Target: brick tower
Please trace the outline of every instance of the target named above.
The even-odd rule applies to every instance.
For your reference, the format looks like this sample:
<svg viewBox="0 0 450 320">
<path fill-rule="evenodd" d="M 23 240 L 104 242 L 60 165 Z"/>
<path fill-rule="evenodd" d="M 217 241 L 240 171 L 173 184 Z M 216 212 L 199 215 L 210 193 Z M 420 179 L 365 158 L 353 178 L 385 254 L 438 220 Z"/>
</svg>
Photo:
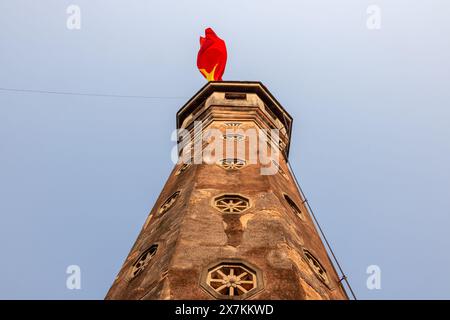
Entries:
<svg viewBox="0 0 450 320">
<path fill-rule="evenodd" d="M 174 168 L 127 258 L 105 299 L 337 299 L 347 299 L 347 295 L 331 262 L 286 162 L 289 152 L 292 118 L 260 82 L 209 82 L 177 112 L 177 127 L 179 131 L 180 161 Z M 251 131 L 266 132 L 267 141 L 263 143 L 246 134 Z M 206 155 L 206 150 L 214 143 L 228 152 L 221 158 L 217 150 Z M 263 173 L 263 168 L 276 167 L 275 172 Z M 216 135 L 214 140 L 205 132 L 212 129 Z M 280 154 L 277 158 L 261 157 L 265 154 Z M 186 136 L 190 136 L 192 144 L 186 144 Z"/>
</svg>

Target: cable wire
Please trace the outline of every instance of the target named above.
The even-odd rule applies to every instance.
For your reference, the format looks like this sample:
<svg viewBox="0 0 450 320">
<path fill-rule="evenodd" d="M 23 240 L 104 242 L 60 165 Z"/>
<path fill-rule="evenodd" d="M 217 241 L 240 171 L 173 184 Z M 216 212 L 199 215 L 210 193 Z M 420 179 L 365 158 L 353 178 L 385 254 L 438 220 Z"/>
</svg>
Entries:
<svg viewBox="0 0 450 320">
<path fill-rule="evenodd" d="M 81 96 L 101 97 L 120 98 L 126 98 L 149 99 L 186 99 L 186 97 L 166 96 L 154 96 L 132 95 L 126 95 L 110 94 L 88 93 L 77 92 L 63 91 L 56 91 L 36 90 L 26 89 L 6 88 L 0 87 L 0 91 L 4 91 L 22 93 L 50 94 L 64 95 Z"/>
<path fill-rule="evenodd" d="M 332 248 L 321 227 L 308 201 L 302 189 L 292 168 L 289 161 L 287 159 L 287 164 L 289 168 L 297 186 L 303 198 L 303 202 L 307 204 L 307 207 L 317 226 L 319 231 L 327 246 L 341 274 L 340 280 L 339 282 L 345 281 L 352 295 L 354 300 L 357 300 L 356 296 L 337 258 Z"/>
</svg>

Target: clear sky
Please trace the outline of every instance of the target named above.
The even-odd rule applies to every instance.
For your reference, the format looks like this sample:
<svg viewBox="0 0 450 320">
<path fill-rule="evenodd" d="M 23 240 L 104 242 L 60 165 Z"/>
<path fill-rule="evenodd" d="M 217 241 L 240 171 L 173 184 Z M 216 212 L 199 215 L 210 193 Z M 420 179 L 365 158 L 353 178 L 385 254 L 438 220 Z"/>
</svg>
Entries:
<svg viewBox="0 0 450 320">
<path fill-rule="evenodd" d="M 153 99 L 81 96 L 0 91 L 0 298 L 75 299 L 102 299 L 112 283 L 172 168 L 170 135 L 175 126 L 175 112 L 206 82 L 196 68 L 198 39 L 206 27 L 212 27 L 228 44 L 228 63 L 223 80 L 261 80 L 294 118 L 290 161 L 359 298 L 371 299 L 426 298 L 450 298 L 449 228 L 450 224 L 450 3 L 446 0 L 396 0 L 224 1 L 0 0 L 0 88 L 162 97 Z M 67 290 L 66 285 L 66 267 L 79 264 L 82 274 L 81 290 Z M 81 30 L 68 30 L 66 8 L 73 3 L 81 8 Z M 366 267 L 377 264 L 381 269 L 381 290 L 368 290 Z M 367 7 L 376 4 L 381 10 L 381 29 L 373 30 L 367 28 Z"/>
</svg>

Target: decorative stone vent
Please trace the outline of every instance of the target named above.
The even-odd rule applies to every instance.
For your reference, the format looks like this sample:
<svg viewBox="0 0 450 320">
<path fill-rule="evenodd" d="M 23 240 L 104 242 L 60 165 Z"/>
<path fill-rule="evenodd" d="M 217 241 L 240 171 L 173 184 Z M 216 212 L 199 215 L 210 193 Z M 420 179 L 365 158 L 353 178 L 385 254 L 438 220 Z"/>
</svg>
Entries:
<svg viewBox="0 0 450 320">
<path fill-rule="evenodd" d="M 157 251 L 158 246 L 157 244 L 153 244 L 141 254 L 138 258 L 133 264 L 131 268 L 130 275 L 130 280 L 134 278 L 140 274 L 144 270 L 151 260 L 156 253 Z"/>
<path fill-rule="evenodd" d="M 303 249 L 305 257 L 308 262 L 309 265 L 316 275 L 323 283 L 328 284 L 329 284 L 329 279 L 326 271 L 321 264 L 308 250 L 304 249 Z"/>
<path fill-rule="evenodd" d="M 240 169 L 245 166 L 246 162 L 245 160 L 234 158 L 226 158 L 228 159 L 223 159 L 218 162 L 221 167 L 228 170 L 235 170 Z"/>
<path fill-rule="evenodd" d="M 228 134 L 224 134 L 223 137 L 224 140 L 243 141 L 245 140 L 245 136 L 243 134 L 231 133 L 226 133 Z"/>
<path fill-rule="evenodd" d="M 299 216 L 300 218 L 304 219 L 303 213 L 301 211 L 297 205 L 287 194 L 283 194 L 284 197 L 286 201 L 289 205 L 295 214 Z"/>
<path fill-rule="evenodd" d="M 239 122 L 228 122 L 224 124 L 228 127 L 238 127 L 242 124 Z"/>
<path fill-rule="evenodd" d="M 243 196 L 236 194 L 225 194 L 214 198 L 213 206 L 218 210 L 224 213 L 241 213 L 250 208 L 250 200 Z"/>
<path fill-rule="evenodd" d="M 231 260 L 233 261 L 225 261 L 213 264 L 202 273 L 201 286 L 212 295 L 218 299 L 244 299 L 258 292 L 263 288 L 261 271 L 247 263 Z"/>
<path fill-rule="evenodd" d="M 173 193 L 161 206 L 158 211 L 159 214 L 163 214 L 165 213 L 173 206 L 177 199 L 180 193 L 180 191 L 176 191 L 178 192 Z"/>
<path fill-rule="evenodd" d="M 237 93 L 232 92 L 228 92 L 226 93 L 225 94 L 225 99 L 236 100 L 242 100 L 246 99 L 246 93 L 241 93 L 235 92 Z"/>
</svg>

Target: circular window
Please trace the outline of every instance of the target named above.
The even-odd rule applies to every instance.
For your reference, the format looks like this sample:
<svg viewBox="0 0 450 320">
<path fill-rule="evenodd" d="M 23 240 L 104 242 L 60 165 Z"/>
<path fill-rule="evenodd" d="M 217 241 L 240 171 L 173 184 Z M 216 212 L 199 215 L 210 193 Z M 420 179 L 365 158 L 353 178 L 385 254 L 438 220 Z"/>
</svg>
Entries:
<svg viewBox="0 0 450 320">
<path fill-rule="evenodd" d="M 308 250 L 304 249 L 304 254 L 309 265 L 319 279 L 326 284 L 330 283 L 329 282 L 328 276 L 326 271 L 321 264 Z"/>
<path fill-rule="evenodd" d="M 246 263 L 233 261 L 225 261 L 213 265 L 205 271 L 201 283 L 202 287 L 215 297 L 219 299 L 244 299 L 262 289 L 262 277 L 260 271 Z"/>
<path fill-rule="evenodd" d="M 180 191 L 178 191 L 173 194 L 163 203 L 159 209 L 159 214 L 163 214 L 165 213 L 173 206 L 177 199 L 180 193 Z"/>
<path fill-rule="evenodd" d="M 143 252 L 133 264 L 130 273 L 130 278 L 134 278 L 140 274 L 141 274 L 156 253 L 158 246 L 157 244 L 152 244 L 148 249 Z"/>
<path fill-rule="evenodd" d="M 240 213 L 246 210 L 250 207 L 250 203 L 249 199 L 240 195 L 234 194 L 228 194 L 219 196 L 214 199 L 214 207 L 218 210 L 224 213 Z"/>
</svg>

